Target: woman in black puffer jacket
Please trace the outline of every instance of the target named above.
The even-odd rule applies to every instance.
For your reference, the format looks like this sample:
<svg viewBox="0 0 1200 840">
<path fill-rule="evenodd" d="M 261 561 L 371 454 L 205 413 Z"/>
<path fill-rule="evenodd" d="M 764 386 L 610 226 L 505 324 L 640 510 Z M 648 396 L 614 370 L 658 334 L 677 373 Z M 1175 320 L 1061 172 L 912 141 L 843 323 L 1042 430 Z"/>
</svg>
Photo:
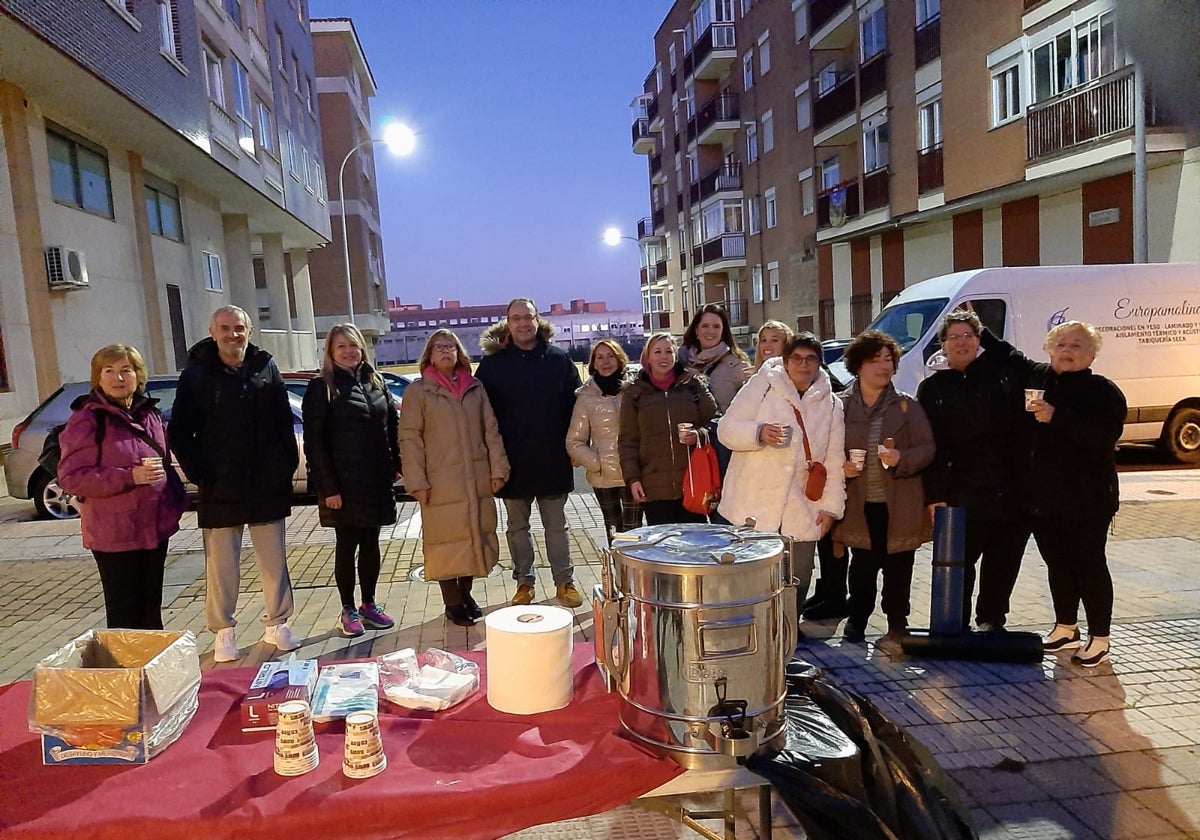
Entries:
<svg viewBox="0 0 1200 840">
<path fill-rule="evenodd" d="M 303 402 L 304 442 L 310 486 L 317 497 L 321 525 L 336 529 L 335 580 L 343 603 L 339 629 L 347 637 L 363 635 L 366 626 L 388 630 L 395 622 L 374 602 L 381 561 L 379 541 L 381 527 L 397 520 L 392 486 L 399 474 L 398 417 L 394 402 L 382 379 L 366 359 L 365 340 L 354 324 L 340 324 L 331 328 L 326 338 L 322 374 L 309 383 Z M 356 551 L 362 602 L 356 609 L 354 596 Z"/>
</svg>

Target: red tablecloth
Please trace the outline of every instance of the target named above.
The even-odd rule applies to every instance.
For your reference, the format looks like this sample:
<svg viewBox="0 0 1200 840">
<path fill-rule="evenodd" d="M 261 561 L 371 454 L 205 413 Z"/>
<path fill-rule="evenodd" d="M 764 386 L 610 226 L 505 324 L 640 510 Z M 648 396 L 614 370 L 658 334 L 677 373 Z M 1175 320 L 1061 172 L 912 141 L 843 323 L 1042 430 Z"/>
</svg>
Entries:
<svg viewBox="0 0 1200 840">
<path fill-rule="evenodd" d="M 273 732 L 242 733 L 237 708 L 256 669 L 247 668 L 203 671 L 199 711 L 179 740 L 146 765 L 126 767 L 99 766 L 43 767 L 38 736 L 27 732 L 28 681 L 0 687 L 0 836 L 50 838 L 255 838 L 414 837 L 493 838 L 540 823 L 598 813 L 625 803 L 672 779 L 682 771 L 673 761 L 654 757 L 618 734 L 618 695 L 606 693 L 591 660 L 591 645 L 576 645 L 574 661 L 574 701 L 565 709 L 527 717 L 496 712 L 487 704 L 485 688 L 457 707 L 440 713 L 408 712 L 386 704 L 380 722 L 389 765 L 381 775 L 365 780 L 350 780 L 341 773 L 343 730 L 338 724 L 317 728 L 321 765 L 305 776 L 285 778 L 273 772 Z M 483 652 L 468 655 L 486 671 Z"/>
</svg>

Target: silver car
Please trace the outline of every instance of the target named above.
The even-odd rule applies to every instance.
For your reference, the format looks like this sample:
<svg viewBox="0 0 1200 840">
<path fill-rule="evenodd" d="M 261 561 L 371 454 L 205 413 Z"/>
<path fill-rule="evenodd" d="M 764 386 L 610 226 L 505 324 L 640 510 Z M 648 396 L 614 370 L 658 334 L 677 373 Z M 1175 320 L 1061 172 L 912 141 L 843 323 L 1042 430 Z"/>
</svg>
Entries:
<svg viewBox="0 0 1200 840">
<path fill-rule="evenodd" d="M 76 518 L 79 512 L 75 497 L 63 491 L 54 477 L 40 467 L 38 462 L 46 436 L 53 427 L 65 423 L 71 412 L 70 406 L 77 397 L 92 390 L 89 382 L 71 382 L 64 385 L 40 405 L 13 430 L 12 448 L 5 458 L 4 470 L 9 494 L 15 498 L 32 499 L 39 516 L 60 519 Z M 301 400 L 289 392 L 295 434 L 301 459 L 293 479 L 294 496 L 305 496 L 307 492 L 307 476 L 302 437 Z M 157 398 L 165 421 L 169 421 L 178 381 L 176 376 L 161 375 L 150 377 L 146 385 L 147 395 Z M 198 490 L 184 478 L 186 488 L 193 496 Z"/>
</svg>

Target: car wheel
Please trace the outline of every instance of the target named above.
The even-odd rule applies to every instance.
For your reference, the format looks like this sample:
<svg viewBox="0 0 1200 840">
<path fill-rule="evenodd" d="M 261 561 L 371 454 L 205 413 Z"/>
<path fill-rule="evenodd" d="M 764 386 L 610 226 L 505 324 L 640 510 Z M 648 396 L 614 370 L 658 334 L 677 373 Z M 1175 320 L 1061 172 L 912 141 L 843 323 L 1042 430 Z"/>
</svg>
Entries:
<svg viewBox="0 0 1200 840">
<path fill-rule="evenodd" d="M 75 496 L 64 491 L 55 479 L 39 467 L 30 478 L 29 485 L 30 496 L 40 517 L 64 520 L 78 518 L 79 514 L 78 503 Z"/>
<path fill-rule="evenodd" d="M 1182 463 L 1200 463 L 1200 408 L 1184 407 L 1174 411 L 1164 427 L 1162 442 L 1163 448 L 1176 460 Z"/>
</svg>

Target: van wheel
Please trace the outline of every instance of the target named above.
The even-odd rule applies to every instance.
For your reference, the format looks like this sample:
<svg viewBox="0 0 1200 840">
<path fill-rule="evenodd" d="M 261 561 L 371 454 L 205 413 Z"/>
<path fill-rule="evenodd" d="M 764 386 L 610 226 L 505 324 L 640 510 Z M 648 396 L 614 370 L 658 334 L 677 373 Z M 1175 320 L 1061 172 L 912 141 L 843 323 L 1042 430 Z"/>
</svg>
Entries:
<svg viewBox="0 0 1200 840">
<path fill-rule="evenodd" d="M 1178 461 L 1184 463 L 1200 463 L 1200 408 L 1185 407 L 1174 411 L 1164 428 L 1162 443 L 1165 450 Z"/>
<path fill-rule="evenodd" d="M 29 492 L 40 518 L 50 518 L 63 520 L 79 518 L 78 503 L 75 496 L 62 490 L 56 480 L 40 468 L 35 470 L 29 481 Z"/>
</svg>

